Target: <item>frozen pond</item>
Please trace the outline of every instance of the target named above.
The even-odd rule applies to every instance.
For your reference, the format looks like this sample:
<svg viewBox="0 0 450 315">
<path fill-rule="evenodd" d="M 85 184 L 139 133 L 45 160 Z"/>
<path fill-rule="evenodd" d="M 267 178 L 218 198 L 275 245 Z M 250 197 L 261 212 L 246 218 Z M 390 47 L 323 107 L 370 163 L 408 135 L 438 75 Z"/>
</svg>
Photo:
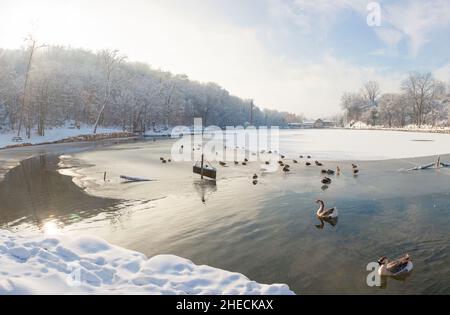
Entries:
<svg viewBox="0 0 450 315">
<path fill-rule="evenodd" d="M 338 160 L 379 160 L 426 156 L 450 153 L 450 135 L 446 134 L 439 134 L 393 131 L 359 130 L 323 129 L 322 130 L 312 129 L 304 130 L 283 130 L 280 145 L 282 152 L 294 154 L 300 151 L 314 155 L 317 159 Z"/>
</svg>

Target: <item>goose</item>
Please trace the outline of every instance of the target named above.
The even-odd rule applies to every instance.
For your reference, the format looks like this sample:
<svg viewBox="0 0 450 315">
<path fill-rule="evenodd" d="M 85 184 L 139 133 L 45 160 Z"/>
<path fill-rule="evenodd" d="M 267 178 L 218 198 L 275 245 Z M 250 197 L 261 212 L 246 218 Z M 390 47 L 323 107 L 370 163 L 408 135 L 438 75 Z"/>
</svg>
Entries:
<svg viewBox="0 0 450 315">
<path fill-rule="evenodd" d="M 323 201 L 324 200 L 316 200 L 316 204 L 317 203 L 320 205 L 319 208 L 316 213 L 317 217 L 321 219 L 328 219 L 335 218 L 338 216 L 338 212 L 337 208 L 334 207 L 329 209 L 325 209 L 325 205 Z"/>
<path fill-rule="evenodd" d="M 304 163 L 307 165 L 305 166 L 310 166 L 312 164 L 309 162 Z"/>
<path fill-rule="evenodd" d="M 219 161 L 219 164 L 222 166 L 226 166 L 226 163 L 222 161 Z"/>
<path fill-rule="evenodd" d="M 397 276 L 411 272 L 413 268 L 413 264 L 408 254 L 407 254 L 389 263 L 387 256 L 380 257 L 377 262 L 380 266 L 378 270 L 379 275 L 384 276 Z"/>
<path fill-rule="evenodd" d="M 331 183 L 331 179 L 327 177 L 324 177 L 321 182 L 324 184 L 330 184 Z"/>
<path fill-rule="evenodd" d="M 258 178 L 257 174 L 254 174 L 253 177 L 254 180 L 258 179 Z"/>
</svg>

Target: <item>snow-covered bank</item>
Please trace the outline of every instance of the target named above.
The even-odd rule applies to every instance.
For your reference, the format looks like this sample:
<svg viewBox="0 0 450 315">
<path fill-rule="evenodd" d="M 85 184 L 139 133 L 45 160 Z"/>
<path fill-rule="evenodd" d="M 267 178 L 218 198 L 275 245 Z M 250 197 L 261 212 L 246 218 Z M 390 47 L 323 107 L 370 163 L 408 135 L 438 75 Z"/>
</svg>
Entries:
<svg viewBox="0 0 450 315">
<path fill-rule="evenodd" d="M 12 131 L 0 133 L 0 148 L 5 148 L 3 147 L 18 145 L 26 143 L 29 144 L 36 144 L 49 143 L 59 141 L 65 139 L 79 136 L 92 134 L 93 130 L 93 127 L 84 125 L 79 128 L 71 128 L 68 126 L 57 128 L 47 129 L 44 136 L 40 136 L 33 132 L 29 140 L 23 133 L 21 137 L 23 141 L 14 141 L 13 139 L 17 136 L 16 132 L 12 132 Z M 122 132 L 122 130 L 118 128 L 105 128 L 99 127 L 96 134 L 109 134 Z"/>
<path fill-rule="evenodd" d="M 197 266 L 190 261 L 173 255 L 160 255 L 147 259 L 145 255 L 112 245 L 101 239 L 87 236 L 63 235 L 19 235 L 0 229 L 0 295 L 11 294 L 292 294 L 287 285 L 281 284 L 266 285 L 254 282 L 242 275 L 207 266 Z"/>
<path fill-rule="evenodd" d="M 360 121 L 354 122 L 345 126 L 345 129 L 373 130 L 396 131 L 424 132 L 427 133 L 445 133 L 450 134 L 450 126 L 440 126 L 424 125 L 420 127 L 416 125 L 407 125 L 403 127 L 390 127 L 379 125 L 372 126 Z"/>
</svg>

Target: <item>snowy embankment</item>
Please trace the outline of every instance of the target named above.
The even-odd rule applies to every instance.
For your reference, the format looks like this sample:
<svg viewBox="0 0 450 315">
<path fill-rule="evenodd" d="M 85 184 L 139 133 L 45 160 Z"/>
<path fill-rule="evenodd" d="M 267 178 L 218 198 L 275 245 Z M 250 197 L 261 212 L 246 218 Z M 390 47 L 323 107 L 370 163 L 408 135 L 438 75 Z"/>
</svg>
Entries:
<svg viewBox="0 0 450 315">
<path fill-rule="evenodd" d="M 12 146 L 24 144 L 30 144 L 34 145 L 37 144 L 50 143 L 66 139 L 83 135 L 93 135 L 93 127 L 84 125 L 79 128 L 72 128 L 68 126 L 60 127 L 58 128 L 46 129 L 44 136 L 39 136 L 33 130 L 31 137 L 28 139 L 23 132 L 21 136 L 21 141 L 14 141 L 14 139 L 17 135 L 17 133 L 12 131 L 6 132 L 0 132 L 0 148 L 4 148 L 8 146 Z M 99 127 L 97 131 L 98 135 L 104 134 L 108 134 L 121 133 L 123 129 L 115 128 L 105 128 Z"/>
<path fill-rule="evenodd" d="M 190 261 L 173 255 L 159 255 L 148 259 L 143 254 L 115 246 L 95 237 L 67 235 L 32 235 L 22 236 L 0 229 L 0 295 L 11 294 L 292 294 L 287 285 L 281 284 L 265 285 L 251 281 L 241 274 L 226 271 L 207 266 L 197 266 Z"/>
<path fill-rule="evenodd" d="M 426 133 L 450 133 L 450 126 L 440 126 L 424 125 L 420 127 L 416 125 L 411 124 L 403 127 L 390 127 L 379 125 L 372 126 L 360 121 L 345 125 L 345 129 L 350 129 L 373 130 L 397 131 L 427 132 Z"/>
</svg>

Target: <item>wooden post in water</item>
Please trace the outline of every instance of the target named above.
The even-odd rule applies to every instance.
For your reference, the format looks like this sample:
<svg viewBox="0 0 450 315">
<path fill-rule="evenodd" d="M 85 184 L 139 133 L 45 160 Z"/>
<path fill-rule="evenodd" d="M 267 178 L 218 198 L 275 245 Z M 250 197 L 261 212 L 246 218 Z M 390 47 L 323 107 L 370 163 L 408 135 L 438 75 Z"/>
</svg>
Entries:
<svg viewBox="0 0 450 315">
<path fill-rule="evenodd" d="M 204 155 L 202 152 L 201 159 L 201 179 L 203 179 L 203 173 L 204 159 Z"/>
<path fill-rule="evenodd" d="M 104 181 L 106 181 L 107 172 L 105 170 L 104 175 Z"/>
</svg>

